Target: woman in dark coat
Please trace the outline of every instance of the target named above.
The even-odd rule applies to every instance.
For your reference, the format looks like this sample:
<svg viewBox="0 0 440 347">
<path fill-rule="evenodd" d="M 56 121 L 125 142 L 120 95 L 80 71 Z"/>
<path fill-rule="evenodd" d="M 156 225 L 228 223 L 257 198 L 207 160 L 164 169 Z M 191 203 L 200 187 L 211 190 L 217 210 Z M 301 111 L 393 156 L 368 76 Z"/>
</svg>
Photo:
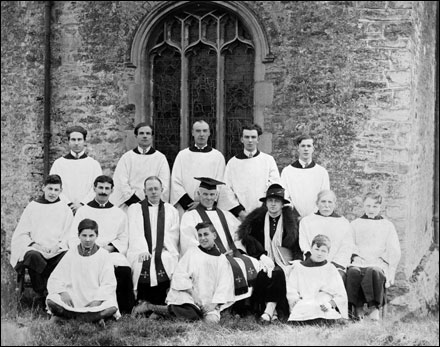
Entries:
<svg viewBox="0 0 440 347">
<path fill-rule="evenodd" d="M 260 260 L 262 269 L 258 274 L 254 287 L 252 302 L 260 321 L 264 323 L 269 323 L 277 319 L 278 313 L 286 319 L 289 313 L 286 295 L 286 278 L 285 274 L 290 260 L 304 259 L 298 242 L 298 211 L 290 206 L 283 206 L 290 202 L 284 198 L 284 190 L 280 184 L 272 184 L 268 189 L 265 197 L 259 199 L 265 204 L 248 214 L 238 230 L 238 236 L 246 250 L 247 254 Z"/>
</svg>

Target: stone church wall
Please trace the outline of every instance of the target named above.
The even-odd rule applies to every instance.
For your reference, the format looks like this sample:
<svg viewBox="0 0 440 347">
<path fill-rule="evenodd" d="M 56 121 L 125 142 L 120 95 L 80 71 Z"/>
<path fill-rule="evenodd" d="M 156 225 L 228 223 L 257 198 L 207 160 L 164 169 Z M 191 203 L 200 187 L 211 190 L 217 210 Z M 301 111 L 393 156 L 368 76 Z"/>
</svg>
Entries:
<svg viewBox="0 0 440 347">
<path fill-rule="evenodd" d="M 438 257 L 432 256 L 433 214 L 435 91 L 436 60 L 435 55 L 437 3 L 424 1 L 298 1 L 244 1 L 253 10 L 266 31 L 275 61 L 265 64 L 265 82 L 272 86 L 264 97 L 269 101 L 264 111 L 265 140 L 261 148 L 274 155 L 280 170 L 291 163 L 294 150 L 292 137 L 300 131 L 307 130 L 315 135 L 317 147 L 315 159 L 329 170 L 332 188 L 338 196 L 338 211 L 350 220 L 361 214 L 361 196 L 369 189 L 379 190 L 385 194 L 385 215 L 396 225 L 402 248 L 402 258 L 399 264 L 395 297 L 418 291 L 408 281 L 415 276 L 414 271 L 421 263 L 438 264 Z M 88 152 L 101 163 L 105 174 L 112 175 L 119 158 L 129 148 L 131 132 L 137 120 L 131 98 L 134 92 L 134 69 L 129 65 L 131 43 L 142 19 L 162 1 L 112 1 L 62 2 L 54 1 L 52 11 L 52 79 L 50 164 L 67 150 L 65 128 L 73 124 L 82 124 L 89 130 Z M 1 2 L 2 49 L 1 180 L 2 253 L 8 252 L 12 233 L 24 208 L 31 198 L 39 195 L 43 173 L 44 1 Z M 438 294 L 438 267 L 436 272 L 422 278 L 437 278 L 437 286 L 429 279 L 430 300 Z"/>
</svg>

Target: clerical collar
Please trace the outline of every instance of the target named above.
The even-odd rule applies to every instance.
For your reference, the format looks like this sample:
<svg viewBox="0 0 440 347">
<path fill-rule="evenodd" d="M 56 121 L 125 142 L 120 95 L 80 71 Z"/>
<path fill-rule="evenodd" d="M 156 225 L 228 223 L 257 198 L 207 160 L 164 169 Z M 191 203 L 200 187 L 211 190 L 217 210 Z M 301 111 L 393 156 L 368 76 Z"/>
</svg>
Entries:
<svg viewBox="0 0 440 347">
<path fill-rule="evenodd" d="M 139 153 L 144 154 L 148 154 L 151 149 L 151 146 L 150 146 L 145 149 L 144 149 L 139 146 L 137 148 L 139 152 Z"/>
<path fill-rule="evenodd" d="M 160 200 L 159 202 L 155 204 L 151 202 L 148 200 L 147 200 L 149 208 L 150 207 L 159 207 L 160 203 Z"/>
<path fill-rule="evenodd" d="M 137 153 L 135 154 L 143 155 L 144 153 L 143 154 L 143 149 L 139 148 L 141 147 L 137 147 L 133 149 L 133 152 Z M 150 155 L 154 153 L 155 153 L 155 149 L 154 148 L 150 146 L 148 152 L 144 154 L 149 155 Z"/>
<path fill-rule="evenodd" d="M 97 201 L 95 199 L 91 201 L 90 201 L 87 205 L 93 208 L 99 208 L 104 209 L 102 208 L 108 209 L 114 206 L 110 201 L 106 201 L 108 202 L 104 204 L 101 204 Z"/>
<path fill-rule="evenodd" d="M 333 211 L 331 215 L 327 216 L 322 215 L 319 210 L 314 214 L 324 217 L 329 217 L 340 218 L 341 216 L 337 214 Z"/>
<path fill-rule="evenodd" d="M 220 256 L 221 254 L 221 253 L 215 244 L 210 250 L 206 249 L 199 245 L 198 248 L 203 252 L 209 255 L 214 256 Z"/>
<path fill-rule="evenodd" d="M 214 202 L 213 206 L 210 208 L 208 208 L 203 205 L 202 204 L 201 202 L 198 206 L 203 209 L 207 211 L 211 211 L 216 210 L 217 206 L 216 208 L 217 202 Z"/>
<path fill-rule="evenodd" d="M 384 218 L 380 215 L 378 215 L 373 218 L 368 217 L 365 213 L 364 215 L 359 218 L 363 219 L 378 220 L 380 220 Z"/>
<path fill-rule="evenodd" d="M 78 251 L 80 255 L 86 257 L 90 256 L 94 254 L 99 250 L 99 246 L 96 244 L 93 245 L 92 248 L 88 249 L 84 248 L 80 243 L 77 247 Z"/>
<path fill-rule="evenodd" d="M 312 160 L 305 168 L 302 166 L 306 163 L 301 160 L 297 159 L 294 163 L 291 164 L 292 167 L 301 169 L 308 169 L 312 168 L 317 164 Z"/>
<path fill-rule="evenodd" d="M 71 151 L 66 155 L 63 157 L 66 159 L 73 160 L 78 159 L 82 159 L 87 158 L 87 155 L 84 150 L 77 155 L 75 152 Z"/>
<path fill-rule="evenodd" d="M 238 153 L 235 157 L 238 159 L 252 159 L 250 158 L 249 157 L 249 151 L 243 150 L 243 152 Z M 254 153 L 253 151 L 253 158 L 257 157 L 260 153 L 261 152 L 257 149 Z"/>
<path fill-rule="evenodd" d="M 255 149 L 255 150 L 251 152 L 252 151 L 246 151 L 248 150 L 244 149 L 244 154 L 248 157 L 249 157 L 251 153 L 253 158 L 256 154 L 257 152 L 257 149 Z"/>
<path fill-rule="evenodd" d="M 213 148 L 211 146 L 207 145 L 206 145 L 201 148 L 194 144 L 193 146 L 189 147 L 189 149 L 191 152 L 195 152 L 206 153 L 212 151 Z"/>
<path fill-rule="evenodd" d="M 312 160 L 310 162 L 306 162 L 300 159 L 298 159 L 299 163 L 301 164 L 303 168 L 306 168 L 311 164 Z"/>
<path fill-rule="evenodd" d="M 325 266 L 323 265 L 327 264 L 327 260 L 325 260 L 321 262 L 314 262 L 309 256 L 309 258 L 301 262 L 302 265 L 306 267 L 316 267 Z"/>
<path fill-rule="evenodd" d="M 50 201 L 45 198 L 44 193 L 43 195 L 39 197 L 34 201 L 42 204 L 52 204 L 60 201 L 60 200 L 59 196 L 56 200 L 52 201 Z"/>
</svg>

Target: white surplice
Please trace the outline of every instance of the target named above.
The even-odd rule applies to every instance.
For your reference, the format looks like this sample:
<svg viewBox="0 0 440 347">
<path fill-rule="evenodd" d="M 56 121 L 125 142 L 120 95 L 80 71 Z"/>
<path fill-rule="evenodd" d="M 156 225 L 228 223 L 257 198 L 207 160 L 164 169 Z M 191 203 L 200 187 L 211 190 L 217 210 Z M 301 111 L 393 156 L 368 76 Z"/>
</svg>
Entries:
<svg viewBox="0 0 440 347">
<path fill-rule="evenodd" d="M 188 250 L 199 245 L 197 234 L 196 225 L 203 221 L 197 210 L 192 210 L 184 213 L 181 220 L 180 227 L 180 234 L 181 256 L 184 256 Z M 217 234 L 225 248 L 226 252 L 232 251 L 229 244 L 224 230 L 219 217 L 215 210 L 206 210 L 206 212 L 216 230 Z M 233 241 L 236 247 L 243 249 L 243 247 L 236 234 L 240 221 L 231 213 L 227 211 L 223 211 Z M 247 273 L 245 264 L 241 259 L 234 257 L 235 261 L 238 263 L 247 281 Z M 253 288 L 249 286 L 249 292 L 235 296 L 235 302 L 251 296 Z M 255 258 L 248 256 L 258 274 L 261 268 L 260 262 Z M 232 268 L 229 264 L 231 281 L 233 281 L 233 275 Z"/>
<path fill-rule="evenodd" d="M 77 248 L 69 250 L 61 260 L 50 276 L 47 284 L 48 294 L 47 298 L 66 309 L 75 312 L 98 312 L 108 308 L 114 307 L 118 308 L 116 296 L 116 288 L 117 284 L 113 266 L 108 252 L 100 247 L 95 254 L 88 256 L 81 256 Z M 69 306 L 61 300 L 60 293 L 68 292 L 72 299 L 74 307 Z M 95 300 L 103 301 L 100 306 L 90 307 L 84 306 Z M 120 318 L 119 310 L 114 314 L 115 318 Z"/>
<path fill-rule="evenodd" d="M 313 213 L 301 219 L 299 226 L 299 242 L 301 250 L 304 254 L 310 250 L 311 244 L 313 239 L 316 235 L 321 234 L 328 236 L 331 242 L 329 254 L 327 258 L 329 262 L 334 262 L 346 268 L 349 264 L 354 248 L 352 229 L 349 221 L 344 216 L 336 217 L 326 217 L 319 215 Z"/>
<path fill-rule="evenodd" d="M 141 203 L 137 203 L 130 206 L 127 210 L 129 227 L 129 245 L 127 255 L 128 260 L 132 268 L 133 284 L 134 289 L 136 291 L 140 274 L 142 270 L 142 262 L 139 262 L 139 255 L 148 251 L 148 245 L 144 231 L 144 221 Z M 164 239 L 161 258 L 165 271 L 170 279 L 171 279 L 178 261 L 179 255 L 179 215 L 177 209 L 168 203 L 164 203 L 165 214 L 164 229 Z M 157 234 L 158 204 L 157 206 L 148 206 L 149 210 L 152 242 L 152 260 L 150 266 L 150 283 L 152 287 L 158 284 L 157 280 L 156 267 L 154 259 L 156 250 Z"/>
<path fill-rule="evenodd" d="M 73 219 L 73 215 L 71 209 L 61 200 L 54 203 L 42 203 L 35 201 L 31 201 L 26 207 L 13 234 L 11 244 L 11 255 L 10 262 L 13 267 L 20 261 L 22 261 L 24 256 L 27 251 L 32 250 L 38 251 L 47 259 L 54 257 L 67 249 L 67 242 L 71 224 Z M 58 252 L 49 254 L 28 246 L 33 242 L 38 243 L 44 247 L 51 248 L 58 245 L 60 248 Z"/>
<path fill-rule="evenodd" d="M 301 261 L 295 260 L 293 264 L 286 281 L 287 295 L 290 311 L 289 321 L 301 321 L 319 318 L 330 319 L 348 318 L 348 300 L 343 281 L 338 271 L 334 265 L 329 262 L 322 266 L 308 267 L 301 264 Z M 328 304 L 331 299 L 336 303 L 339 312 L 332 308 L 325 312 L 320 307 L 321 304 Z M 296 304 L 292 310 L 292 303 L 299 300 Z"/>
<path fill-rule="evenodd" d="M 199 189 L 200 182 L 193 177 L 207 177 L 215 179 L 219 181 L 223 181 L 225 166 L 225 160 L 223 154 L 214 148 L 208 152 L 194 152 L 187 148 L 178 153 L 174 162 L 171 177 L 171 181 L 170 204 L 175 205 L 186 193 L 194 201 L 196 196 L 195 192 Z"/>
<path fill-rule="evenodd" d="M 314 167 L 305 169 L 297 168 L 290 165 L 284 168 L 281 173 L 281 183 L 285 189 L 285 195 L 286 199 L 290 200 L 293 205 L 297 210 L 301 217 L 306 216 L 317 211 L 316 201 L 318 193 L 323 190 L 329 190 L 330 188 L 329 176 L 327 170 L 323 167 L 317 164 Z"/>
<path fill-rule="evenodd" d="M 110 197 L 110 201 L 115 205 L 119 207 L 123 204 L 135 194 L 141 200 L 145 199 L 144 188 L 144 180 L 150 176 L 156 176 L 160 178 L 163 187 L 162 200 L 168 202 L 169 198 L 170 174 L 170 170 L 168 162 L 164 154 L 156 150 L 152 154 L 142 155 L 131 150 L 122 155 L 117 165 L 113 176 L 114 184 L 114 191 Z"/>
<path fill-rule="evenodd" d="M 202 251 L 197 246 L 193 246 L 187 251 L 179 261 L 174 273 L 171 283 L 170 290 L 166 299 L 167 304 L 181 305 L 184 304 L 195 304 L 200 308 L 205 305 L 213 303 L 217 304 L 221 304 L 220 311 L 232 305 L 235 299 L 234 294 L 234 283 L 230 268 L 228 261 L 224 255 L 216 256 L 210 255 Z"/>
<path fill-rule="evenodd" d="M 259 154 L 253 158 L 241 159 L 234 157 L 229 160 L 225 168 L 224 181 L 226 185 L 219 197 L 218 203 L 218 207 L 224 210 L 229 210 L 241 204 L 248 213 L 263 204 L 259 199 L 265 196 L 266 191 L 269 186 L 274 183 L 280 183 L 280 177 L 277 165 L 273 157 L 260 151 Z"/>
<path fill-rule="evenodd" d="M 63 189 L 60 195 L 60 199 L 66 203 L 83 203 L 84 205 L 94 198 L 95 194 L 93 189 L 94 187 L 93 183 L 96 178 L 102 174 L 102 170 L 99 162 L 88 156 L 86 158 L 78 159 L 67 159 L 63 157 L 58 158 L 53 164 L 50 171 L 50 174 L 58 174 L 62 180 L 62 187 Z"/>
<path fill-rule="evenodd" d="M 357 258 L 351 265 L 361 267 L 370 267 L 377 266 L 383 270 L 387 280 L 393 282 L 395 277 L 396 269 L 401 257 L 401 252 L 398 235 L 392 222 L 386 219 L 375 220 L 369 219 L 358 218 L 351 222 L 353 230 L 353 237 L 355 245 L 355 249 L 353 253 L 361 257 L 360 262 L 356 262 Z"/>
<path fill-rule="evenodd" d="M 126 256 L 128 248 L 128 223 L 126 213 L 116 206 L 109 208 L 95 208 L 88 205 L 85 205 L 77 211 L 71 227 L 69 241 L 69 248 L 75 248 L 80 242 L 78 236 L 78 226 L 81 221 L 86 218 L 91 219 L 96 221 L 98 225 L 98 236 L 95 242 L 98 246 L 105 246 L 111 243 L 119 251 L 110 253 L 111 260 L 114 266 L 130 266 Z"/>
</svg>

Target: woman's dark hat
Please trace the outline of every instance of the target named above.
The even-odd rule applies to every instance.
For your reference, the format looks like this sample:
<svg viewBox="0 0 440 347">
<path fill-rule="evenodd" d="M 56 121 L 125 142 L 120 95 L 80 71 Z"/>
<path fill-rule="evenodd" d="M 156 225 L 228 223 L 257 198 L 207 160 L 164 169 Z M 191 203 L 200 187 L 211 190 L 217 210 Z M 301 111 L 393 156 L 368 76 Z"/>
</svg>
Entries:
<svg viewBox="0 0 440 347">
<path fill-rule="evenodd" d="M 266 193 L 266 197 L 265 197 L 258 199 L 262 202 L 266 202 L 267 198 L 276 198 L 280 199 L 283 203 L 284 204 L 288 204 L 291 202 L 284 198 L 284 194 L 285 190 L 280 184 L 272 184 L 268 189 Z"/>
<path fill-rule="evenodd" d="M 209 189 L 207 190 L 212 190 L 217 189 L 217 185 L 224 185 L 225 183 L 219 181 L 211 178 L 205 177 L 194 177 L 194 179 L 201 181 L 200 186 L 202 188 Z"/>
</svg>

